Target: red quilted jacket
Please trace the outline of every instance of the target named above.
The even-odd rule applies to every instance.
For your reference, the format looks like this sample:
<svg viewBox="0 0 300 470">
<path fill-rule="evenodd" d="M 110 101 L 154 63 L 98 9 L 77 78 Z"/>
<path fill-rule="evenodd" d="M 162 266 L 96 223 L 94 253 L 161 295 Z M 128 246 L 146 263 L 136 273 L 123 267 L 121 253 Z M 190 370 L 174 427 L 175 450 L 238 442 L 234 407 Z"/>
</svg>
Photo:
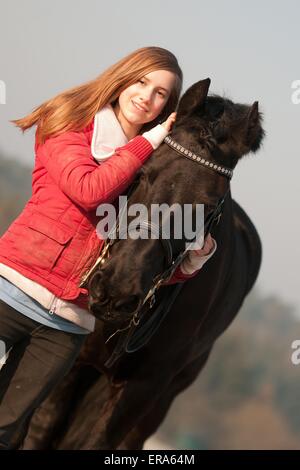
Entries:
<svg viewBox="0 0 300 470">
<path fill-rule="evenodd" d="M 80 132 L 70 131 L 48 139 L 44 144 L 35 144 L 35 164 L 32 176 L 32 196 L 19 216 L 12 224 L 0 240 L 0 262 L 14 269 L 26 277 L 45 287 L 58 297 L 86 306 L 88 293 L 86 289 L 78 287 L 81 279 L 94 263 L 100 253 L 103 243 L 98 237 L 95 229 L 99 219 L 96 215 L 96 209 L 99 204 L 112 202 L 128 188 L 138 170 L 152 153 L 153 149 L 150 143 L 142 136 L 137 136 L 124 146 L 116 149 L 115 154 L 100 165 L 96 162 L 91 153 L 91 143 L 94 124 L 93 122 Z M 183 281 L 195 275 L 184 275 L 177 269 L 176 276 L 172 278 L 171 283 Z"/>
</svg>

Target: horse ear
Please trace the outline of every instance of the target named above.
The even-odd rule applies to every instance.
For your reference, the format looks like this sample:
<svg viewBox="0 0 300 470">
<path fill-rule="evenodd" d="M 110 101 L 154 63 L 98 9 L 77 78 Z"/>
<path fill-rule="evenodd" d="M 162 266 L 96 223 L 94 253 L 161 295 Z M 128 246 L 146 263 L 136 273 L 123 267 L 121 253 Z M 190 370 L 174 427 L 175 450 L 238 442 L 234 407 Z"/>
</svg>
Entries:
<svg viewBox="0 0 300 470">
<path fill-rule="evenodd" d="M 184 94 L 180 100 L 177 112 L 177 119 L 181 117 L 186 116 L 192 113 L 195 109 L 195 108 L 203 106 L 206 99 L 211 81 L 209 77 L 208 79 L 201 80 L 192 85 Z"/>
<path fill-rule="evenodd" d="M 248 113 L 247 118 L 247 124 L 248 130 L 252 130 L 253 128 L 257 126 L 259 119 L 258 101 L 255 101 L 251 107 Z"/>
</svg>

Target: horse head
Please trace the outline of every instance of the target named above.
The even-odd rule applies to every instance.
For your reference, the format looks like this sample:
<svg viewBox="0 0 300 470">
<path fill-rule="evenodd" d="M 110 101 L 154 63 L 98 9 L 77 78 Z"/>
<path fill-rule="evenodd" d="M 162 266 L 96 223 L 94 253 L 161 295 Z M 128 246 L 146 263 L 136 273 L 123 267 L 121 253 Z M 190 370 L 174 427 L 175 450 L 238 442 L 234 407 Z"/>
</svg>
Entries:
<svg viewBox="0 0 300 470">
<path fill-rule="evenodd" d="M 142 203 L 148 214 L 151 214 L 151 207 L 166 204 L 169 208 L 175 206 L 181 210 L 186 204 L 190 207 L 194 218 L 197 204 L 204 204 L 204 216 L 207 221 L 229 189 L 231 172 L 242 157 L 247 154 L 258 150 L 263 138 L 262 119 L 257 100 L 251 105 L 237 104 L 228 99 L 215 95 L 208 96 L 210 78 L 193 84 L 181 98 L 177 112 L 177 118 L 170 137 L 153 154 L 137 175 L 137 184 L 128 201 L 128 221 L 134 220 L 129 208 Z M 115 241 L 110 248 L 109 256 L 101 267 L 94 271 L 89 280 L 90 308 L 96 317 L 113 324 L 125 324 L 141 307 L 156 278 L 168 268 L 170 264 L 185 248 L 186 239 L 184 235 L 175 238 L 176 220 L 175 212 L 169 211 L 167 217 L 162 217 L 156 231 L 160 236 L 149 238 L 149 224 L 145 224 L 140 238 L 129 237 Z M 169 226 L 169 250 L 161 239 L 161 235 L 167 222 Z"/>
</svg>

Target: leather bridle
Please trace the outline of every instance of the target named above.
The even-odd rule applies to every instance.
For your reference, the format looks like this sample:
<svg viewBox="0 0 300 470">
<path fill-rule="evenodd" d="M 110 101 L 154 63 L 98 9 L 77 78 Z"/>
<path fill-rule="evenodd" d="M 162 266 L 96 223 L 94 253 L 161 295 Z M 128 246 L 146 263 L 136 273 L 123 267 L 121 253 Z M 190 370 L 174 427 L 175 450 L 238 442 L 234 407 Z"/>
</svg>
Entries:
<svg viewBox="0 0 300 470">
<path fill-rule="evenodd" d="M 153 281 L 153 285 L 149 290 L 143 301 L 133 315 L 128 325 L 124 328 L 116 330 L 106 341 L 106 343 L 115 335 L 129 330 L 127 334 L 121 334 L 114 350 L 110 358 L 105 363 L 105 367 L 111 367 L 123 352 L 133 352 L 139 349 L 146 344 L 152 336 L 157 327 L 153 327 L 153 319 L 150 318 L 152 327 L 151 334 L 146 335 L 146 340 L 144 331 L 139 331 L 139 337 L 144 338 L 140 343 L 136 341 L 136 346 L 131 350 L 129 346 L 130 342 L 134 341 L 134 332 L 139 324 L 145 312 L 144 306 L 150 300 L 149 308 L 151 309 L 155 302 L 155 293 L 163 283 L 169 280 L 178 266 L 179 266 L 186 256 L 192 243 L 194 243 L 197 235 L 173 261 L 173 253 L 172 246 L 169 239 L 163 237 L 162 228 L 152 222 L 146 221 L 141 221 L 138 226 L 140 230 L 148 231 L 152 234 L 154 233 L 163 246 L 166 263 L 166 268 L 163 273 L 157 275 Z M 185 148 L 168 136 L 163 141 L 171 148 L 181 155 L 192 160 L 208 169 L 218 173 L 230 180 L 233 175 L 233 170 L 209 161 Z M 118 241 L 116 234 L 122 235 L 119 231 L 120 222 L 126 206 L 120 212 L 116 222 L 109 235 L 114 234 L 113 239 L 108 236 L 105 241 L 100 255 L 92 267 L 86 274 L 82 280 L 80 286 L 84 285 L 97 266 L 102 266 L 109 256 L 109 249 L 114 243 Z M 208 214 L 204 222 L 204 238 L 208 235 L 214 224 L 219 222 L 222 212 L 224 201 L 229 191 L 229 187 L 224 196 L 220 198 L 214 210 Z M 135 188 L 133 183 L 127 196 L 130 196 Z M 142 328 L 147 328 L 147 322 Z M 162 311 L 158 306 L 157 310 Z"/>
</svg>

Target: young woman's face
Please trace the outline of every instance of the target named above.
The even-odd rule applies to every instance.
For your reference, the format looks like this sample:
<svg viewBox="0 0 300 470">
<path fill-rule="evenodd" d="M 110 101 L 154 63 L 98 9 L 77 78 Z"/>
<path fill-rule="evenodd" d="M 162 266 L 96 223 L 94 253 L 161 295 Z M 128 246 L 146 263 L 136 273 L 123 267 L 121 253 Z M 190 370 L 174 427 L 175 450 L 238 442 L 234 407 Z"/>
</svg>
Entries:
<svg viewBox="0 0 300 470">
<path fill-rule="evenodd" d="M 130 125 L 140 129 L 143 124 L 150 122 L 156 118 L 161 112 L 167 102 L 176 79 L 175 74 L 166 70 L 158 70 L 149 73 L 142 77 L 135 83 L 127 88 L 120 94 L 116 108 L 118 118 L 122 125 L 122 120 L 126 122 L 127 126 Z"/>
</svg>

